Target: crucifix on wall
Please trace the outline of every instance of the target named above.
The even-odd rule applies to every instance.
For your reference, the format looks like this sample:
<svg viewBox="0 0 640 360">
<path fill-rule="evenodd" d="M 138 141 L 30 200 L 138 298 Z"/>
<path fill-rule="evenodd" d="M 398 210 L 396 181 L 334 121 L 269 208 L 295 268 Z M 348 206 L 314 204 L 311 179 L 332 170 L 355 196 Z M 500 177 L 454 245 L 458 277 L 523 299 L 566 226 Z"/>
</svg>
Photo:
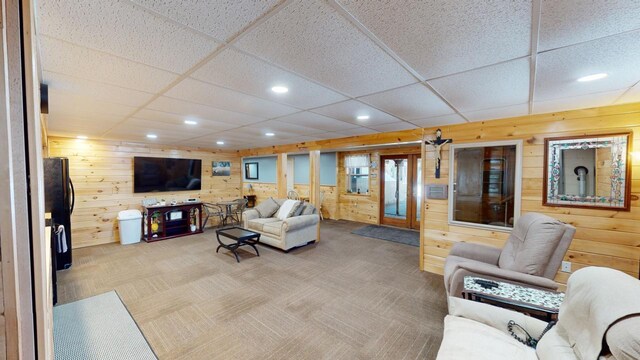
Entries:
<svg viewBox="0 0 640 360">
<path fill-rule="evenodd" d="M 442 146 L 448 143 L 452 143 L 454 141 L 451 139 L 442 139 L 442 133 L 441 129 L 436 129 L 436 140 L 427 140 L 425 143 L 434 147 L 436 163 L 435 174 L 435 178 L 440 178 L 440 170 L 441 154 L 441 150 Z"/>
</svg>

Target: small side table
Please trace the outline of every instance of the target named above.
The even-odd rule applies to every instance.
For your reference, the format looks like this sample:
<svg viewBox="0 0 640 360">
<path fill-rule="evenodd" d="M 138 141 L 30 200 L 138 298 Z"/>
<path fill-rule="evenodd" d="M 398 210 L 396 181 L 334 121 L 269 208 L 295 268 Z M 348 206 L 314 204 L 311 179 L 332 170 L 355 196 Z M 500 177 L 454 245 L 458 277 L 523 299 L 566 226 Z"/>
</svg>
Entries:
<svg viewBox="0 0 640 360">
<path fill-rule="evenodd" d="M 258 251 L 255 245 L 258 244 L 261 234 L 238 227 L 220 229 L 216 230 L 216 234 L 219 245 L 216 250 L 216 254 L 221 247 L 233 252 L 238 263 L 240 262 L 237 251 L 238 248 L 246 245 L 252 247 L 256 252 L 257 256 L 260 256 Z M 235 240 L 235 243 L 226 244 L 221 241 L 220 236 Z"/>
<path fill-rule="evenodd" d="M 542 290 L 509 283 L 490 280 L 496 282 L 499 286 L 495 288 L 485 288 L 474 282 L 475 279 L 488 280 L 479 277 L 467 276 L 464 279 L 464 284 L 463 297 L 470 300 L 487 303 L 493 305 L 514 310 L 545 321 L 557 320 L 560 305 L 564 299 L 564 293 Z"/>
</svg>

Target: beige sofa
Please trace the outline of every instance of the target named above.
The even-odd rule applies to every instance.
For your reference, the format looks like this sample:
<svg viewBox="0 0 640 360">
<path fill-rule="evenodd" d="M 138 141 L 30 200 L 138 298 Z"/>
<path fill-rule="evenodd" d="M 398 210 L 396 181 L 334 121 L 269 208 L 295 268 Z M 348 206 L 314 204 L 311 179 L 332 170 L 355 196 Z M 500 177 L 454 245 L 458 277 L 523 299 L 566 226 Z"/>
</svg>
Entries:
<svg viewBox="0 0 640 360">
<path fill-rule="evenodd" d="M 462 297 L 464 276 L 476 276 L 491 280 L 509 282 L 547 290 L 556 290 L 557 286 L 554 279 L 564 257 L 570 245 L 576 230 L 573 226 L 561 222 L 543 214 L 531 212 L 519 218 L 503 249 L 472 243 L 456 243 L 452 248 L 445 262 L 444 271 L 445 288 L 448 296 Z"/>
<path fill-rule="evenodd" d="M 449 297 L 449 314 L 444 321 L 444 335 L 437 358 L 441 360 L 458 359 L 524 360 L 531 359 L 554 360 L 619 360 L 640 359 L 640 281 L 622 272 L 608 268 L 588 267 L 577 271 L 569 278 L 566 296 L 560 308 L 558 323 L 541 338 L 536 349 L 527 346 L 517 341 L 508 333 L 507 324 L 511 320 L 522 326 L 532 337 L 539 339 L 547 323 L 520 313 L 485 304 L 454 297 Z"/>
<path fill-rule="evenodd" d="M 314 213 L 309 215 L 299 215 L 281 220 L 274 216 L 261 219 L 259 212 L 254 209 L 248 209 L 243 214 L 243 222 L 244 228 L 261 233 L 260 242 L 279 248 L 288 252 L 290 249 L 308 244 L 317 240 L 320 219 L 316 209 Z M 287 199 L 273 199 L 279 206 Z"/>
</svg>

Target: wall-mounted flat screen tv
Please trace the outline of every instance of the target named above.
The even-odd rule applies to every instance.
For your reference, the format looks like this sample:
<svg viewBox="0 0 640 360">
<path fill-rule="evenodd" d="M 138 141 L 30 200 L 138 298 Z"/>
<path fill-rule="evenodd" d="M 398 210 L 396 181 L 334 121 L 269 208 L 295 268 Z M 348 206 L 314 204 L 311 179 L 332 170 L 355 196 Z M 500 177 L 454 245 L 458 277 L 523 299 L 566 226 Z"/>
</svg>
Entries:
<svg viewBox="0 0 640 360">
<path fill-rule="evenodd" d="M 134 193 L 157 192 L 186 191 L 197 190 L 201 190 L 201 160 L 196 159 L 156 158 L 148 157 L 134 157 Z"/>
</svg>

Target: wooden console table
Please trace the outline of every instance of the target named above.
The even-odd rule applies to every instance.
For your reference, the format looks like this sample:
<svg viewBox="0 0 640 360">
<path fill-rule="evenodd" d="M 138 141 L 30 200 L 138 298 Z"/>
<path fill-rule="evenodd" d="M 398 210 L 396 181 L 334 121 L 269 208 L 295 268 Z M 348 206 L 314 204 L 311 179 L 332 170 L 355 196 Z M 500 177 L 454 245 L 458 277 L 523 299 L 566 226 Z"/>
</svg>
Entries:
<svg viewBox="0 0 640 360">
<path fill-rule="evenodd" d="M 153 206 L 144 207 L 143 239 L 148 242 L 161 240 L 195 234 L 202 233 L 202 220 L 203 204 L 200 202 L 184 203 L 175 205 Z M 191 229 L 192 225 L 195 225 L 195 231 Z"/>
</svg>

